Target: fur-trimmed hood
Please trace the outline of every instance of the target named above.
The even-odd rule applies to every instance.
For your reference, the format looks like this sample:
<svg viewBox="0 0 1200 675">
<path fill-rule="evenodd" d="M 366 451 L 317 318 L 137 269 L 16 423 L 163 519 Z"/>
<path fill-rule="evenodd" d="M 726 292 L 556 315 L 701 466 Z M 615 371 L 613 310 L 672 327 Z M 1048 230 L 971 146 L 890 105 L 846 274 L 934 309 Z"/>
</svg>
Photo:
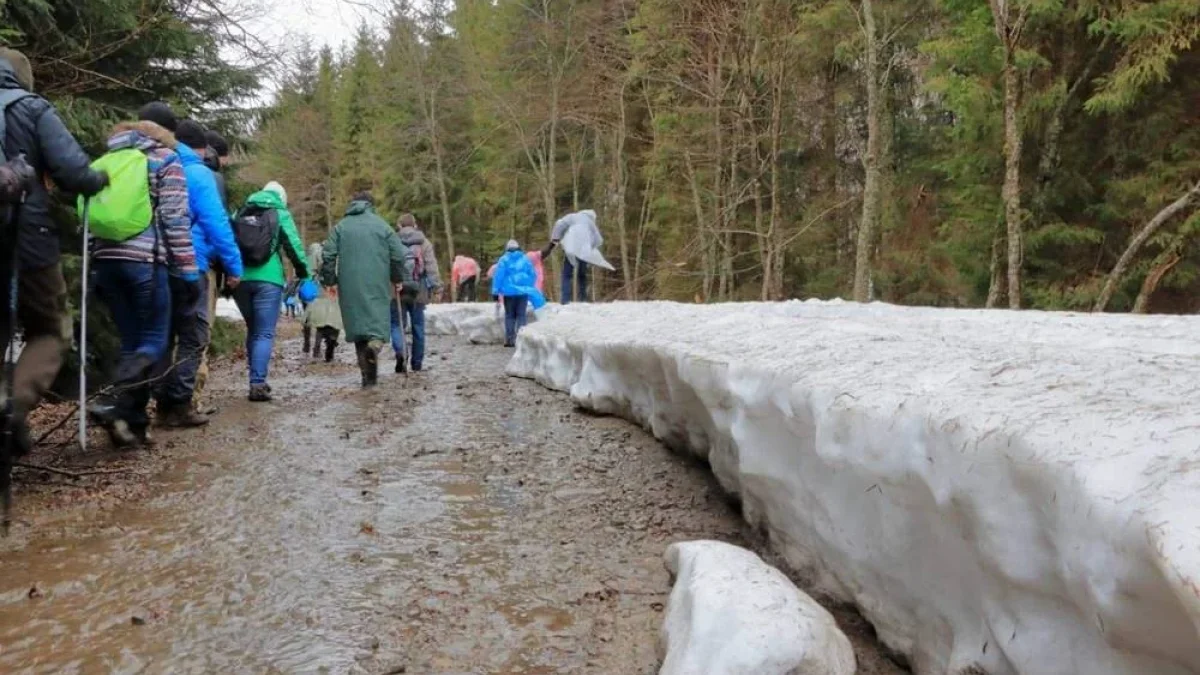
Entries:
<svg viewBox="0 0 1200 675">
<path fill-rule="evenodd" d="M 120 122 L 114 127 L 108 140 L 108 147 L 109 151 L 131 148 L 136 148 L 146 151 L 162 148 L 174 151 L 177 145 L 176 140 L 171 132 L 156 123 L 148 121 Z"/>
</svg>

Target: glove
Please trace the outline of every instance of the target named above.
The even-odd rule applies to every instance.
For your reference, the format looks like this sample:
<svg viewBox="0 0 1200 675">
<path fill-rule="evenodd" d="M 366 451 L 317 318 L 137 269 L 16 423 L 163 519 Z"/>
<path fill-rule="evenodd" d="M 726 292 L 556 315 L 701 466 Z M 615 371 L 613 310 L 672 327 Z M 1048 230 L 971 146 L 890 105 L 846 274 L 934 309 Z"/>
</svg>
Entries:
<svg viewBox="0 0 1200 675">
<path fill-rule="evenodd" d="M 183 307 L 193 307 L 201 298 L 202 292 L 201 285 L 198 278 L 194 279 L 187 279 L 179 277 L 170 277 L 170 283 L 171 293 L 173 302 L 178 306 Z"/>
</svg>

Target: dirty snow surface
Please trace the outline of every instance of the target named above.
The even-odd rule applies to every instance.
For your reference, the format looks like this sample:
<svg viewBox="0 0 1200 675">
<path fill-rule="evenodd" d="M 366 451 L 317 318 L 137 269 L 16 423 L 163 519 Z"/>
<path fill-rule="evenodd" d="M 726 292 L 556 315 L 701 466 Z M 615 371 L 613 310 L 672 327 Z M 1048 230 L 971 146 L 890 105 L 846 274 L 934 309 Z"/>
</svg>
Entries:
<svg viewBox="0 0 1200 675">
<path fill-rule="evenodd" d="M 857 604 L 887 644 L 909 656 L 917 673 L 960 673 L 977 666 L 990 673 L 1184 674 L 1200 670 L 1200 320 L 1189 317 L 1143 317 L 943 310 L 840 303 L 743 304 L 739 305 L 619 304 L 567 308 L 523 332 L 508 372 L 569 393 L 578 405 L 638 421 L 671 446 L 706 458 L 723 486 L 740 497 L 747 520 L 768 530 L 778 552 L 821 590 Z"/>
<path fill-rule="evenodd" d="M 498 345 L 503 343 L 505 338 L 503 313 L 495 303 L 442 303 L 427 305 L 426 310 L 426 327 L 428 334 L 433 335 L 466 337 L 471 343 L 481 345 Z M 557 305 L 548 305 L 536 313 L 530 308 L 526 319 L 530 324 L 557 311 Z"/>
<path fill-rule="evenodd" d="M 671 544 L 664 559 L 676 579 L 663 628 L 664 663 L 658 675 L 853 675 L 857 671 L 851 641 L 839 629 L 833 616 L 809 596 L 798 589 L 787 577 L 747 549 L 716 541 L 694 541 Z"/>
</svg>

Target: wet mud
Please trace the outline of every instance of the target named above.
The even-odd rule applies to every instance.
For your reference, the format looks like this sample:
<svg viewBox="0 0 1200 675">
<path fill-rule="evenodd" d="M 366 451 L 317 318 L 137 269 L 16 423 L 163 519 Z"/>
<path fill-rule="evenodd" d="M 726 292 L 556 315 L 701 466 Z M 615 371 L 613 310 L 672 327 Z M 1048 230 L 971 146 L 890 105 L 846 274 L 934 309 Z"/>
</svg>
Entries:
<svg viewBox="0 0 1200 675">
<path fill-rule="evenodd" d="M 272 374 L 275 402 L 247 404 L 242 362 L 221 365 L 211 386 L 220 412 L 206 430 L 157 433 L 157 447 L 131 456 L 95 448 L 85 456 L 60 448 L 33 460 L 97 474 L 71 478 L 30 470 L 20 472 L 18 525 L 0 548 L 0 673 L 655 673 L 659 664 L 658 631 L 671 583 L 661 556 L 672 541 L 711 537 L 763 551 L 762 542 L 745 525 L 704 467 L 671 453 L 627 422 L 578 413 L 565 397 L 502 375 L 508 351 L 434 338 L 425 374 L 386 375 L 377 390 L 360 391 L 351 350 L 343 347 L 334 365 L 301 358 L 299 340 L 284 342 Z M 862 673 L 898 673 L 853 613 L 836 612 L 855 643 Z"/>
</svg>

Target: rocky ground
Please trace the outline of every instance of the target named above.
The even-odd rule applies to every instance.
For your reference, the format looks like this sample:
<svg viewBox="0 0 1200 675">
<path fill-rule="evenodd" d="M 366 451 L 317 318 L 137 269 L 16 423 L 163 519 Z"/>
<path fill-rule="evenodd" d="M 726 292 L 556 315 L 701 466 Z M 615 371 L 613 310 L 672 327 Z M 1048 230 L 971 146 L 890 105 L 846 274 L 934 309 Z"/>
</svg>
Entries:
<svg viewBox="0 0 1200 675">
<path fill-rule="evenodd" d="M 233 358 L 218 367 L 212 394 L 220 412 L 207 430 L 159 433 L 154 449 L 132 453 L 109 453 L 100 438 L 82 455 L 64 427 L 26 462 L 79 474 L 72 476 L 29 467 L 18 471 L 17 523 L 0 548 L 0 670 L 7 672 L 654 673 L 659 662 L 657 634 L 671 582 L 661 560 L 672 541 L 711 538 L 763 550 L 704 467 L 668 452 L 648 435 L 622 421 L 583 415 L 562 396 L 502 375 L 508 351 L 446 339 L 433 340 L 426 374 L 386 376 L 375 391 L 359 390 L 351 350 L 343 347 L 337 363 L 328 365 L 302 359 L 292 325 L 273 370 L 274 404 L 245 403 L 244 362 Z M 855 613 L 833 608 L 855 645 L 862 674 L 898 672 Z M 45 431 L 70 411 L 68 406 L 44 410 L 38 426 Z"/>
</svg>

